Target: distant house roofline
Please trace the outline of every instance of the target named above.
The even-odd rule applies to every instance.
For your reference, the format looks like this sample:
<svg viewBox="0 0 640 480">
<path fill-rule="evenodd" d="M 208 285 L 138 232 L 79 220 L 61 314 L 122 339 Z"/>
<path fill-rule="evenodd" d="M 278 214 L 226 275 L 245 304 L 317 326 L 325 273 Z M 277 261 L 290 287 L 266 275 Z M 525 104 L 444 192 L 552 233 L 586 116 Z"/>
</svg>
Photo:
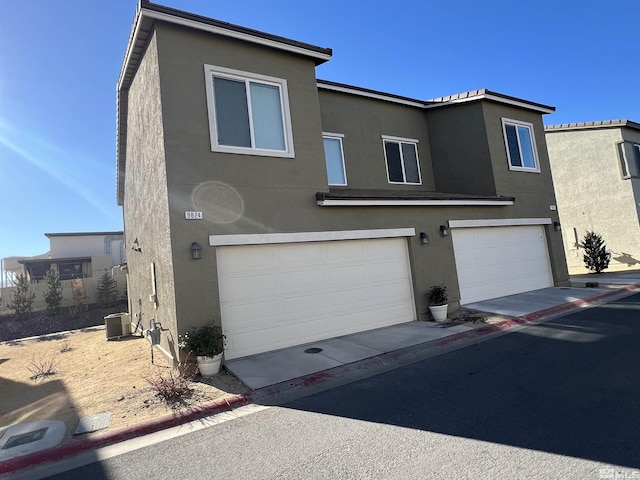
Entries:
<svg viewBox="0 0 640 480">
<path fill-rule="evenodd" d="M 89 256 L 84 256 L 80 257 L 67 257 L 45 258 L 26 258 L 18 260 L 18 263 L 25 265 L 30 264 L 53 263 L 63 263 L 74 262 L 89 261 L 93 258 Z"/>
<path fill-rule="evenodd" d="M 56 233 L 45 233 L 44 235 L 49 238 L 54 237 L 82 236 L 95 236 L 112 235 L 117 236 L 124 235 L 124 231 L 109 231 L 107 232 L 78 232 Z"/>
<path fill-rule="evenodd" d="M 556 132 L 572 130 L 586 130 L 591 129 L 614 128 L 618 128 L 625 127 L 640 130 L 640 123 L 635 122 L 623 119 L 618 119 L 614 120 L 586 122 L 561 124 L 545 126 L 545 132 Z"/>
</svg>

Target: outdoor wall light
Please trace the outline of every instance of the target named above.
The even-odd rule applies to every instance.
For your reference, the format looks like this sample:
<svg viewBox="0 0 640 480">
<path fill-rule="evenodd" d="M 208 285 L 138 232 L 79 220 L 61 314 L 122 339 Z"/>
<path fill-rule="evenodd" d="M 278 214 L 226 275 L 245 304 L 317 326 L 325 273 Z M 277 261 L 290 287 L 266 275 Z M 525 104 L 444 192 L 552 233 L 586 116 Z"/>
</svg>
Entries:
<svg viewBox="0 0 640 480">
<path fill-rule="evenodd" d="M 141 248 L 137 238 L 133 241 L 132 250 L 136 251 L 137 252 L 141 252 Z"/>
<path fill-rule="evenodd" d="M 202 249 L 200 245 L 196 242 L 191 243 L 191 251 L 192 257 L 195 261 L 196 260 L 201 258 L 201 253 Z"/>
<path fill-rule="evenodd" d="M 445 237 L 449 235 L 449 230 L 447 226 L 445 225 L 440 225 L 440 230 L 441 236 Z"/>
<path fill-rule="evenodd" d="M 555 231 L 559 231 L 561 230 L 561 226 L 560 222 L 554 220 L 553 225 Z"/>
<path fill-rule="evenodd" d="M 420 232 L 419 237 L 420 235 L 420 242 L 424 245 L 429 244 L 429 239 L 428 235 L 424 232 Z"/>
</svg>

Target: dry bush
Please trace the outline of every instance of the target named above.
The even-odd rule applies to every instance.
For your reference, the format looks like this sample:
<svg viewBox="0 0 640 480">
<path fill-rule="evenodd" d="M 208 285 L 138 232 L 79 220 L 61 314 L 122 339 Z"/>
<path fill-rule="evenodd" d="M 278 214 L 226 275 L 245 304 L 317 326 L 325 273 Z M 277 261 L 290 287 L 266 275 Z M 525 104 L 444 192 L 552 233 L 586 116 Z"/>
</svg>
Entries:
<svg viewBox="0 0 640 480">
<path fill-rule="evenodd" d="M 28 368 L 32 375 L 33 376 L 28 377 L 32 380 L 44 379 L 45 377 L 55 375 L 57 368 L 57 363 L 55 354 L 48 355 L 44 355 L 37 357 L 33 356 Z"/>
<path fill-rule="evenodd" d="M 71 341 L 66 340 L 65 341 L 61 343 L 59 352 L 62 353 L 68 352 L 72 350 L 73 348 L 70 342 Z"/>
<path fill-rule="evenodd" d="M 189 396 L 192 391 L 189 379 L 185 377 L 179 369 L 171 368 L 163 372 L 156 372 L 145 380 L 150 384 L 156 395 L 166 403 L 171 404 L 182 402 L 184 397 Z"/>
</svg>

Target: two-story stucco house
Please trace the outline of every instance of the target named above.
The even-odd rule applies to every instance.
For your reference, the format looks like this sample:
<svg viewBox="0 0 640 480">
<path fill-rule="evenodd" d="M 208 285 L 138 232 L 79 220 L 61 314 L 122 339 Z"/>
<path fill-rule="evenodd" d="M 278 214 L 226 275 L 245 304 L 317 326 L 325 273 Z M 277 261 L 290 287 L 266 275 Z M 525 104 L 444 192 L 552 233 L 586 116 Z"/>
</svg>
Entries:
<svg viewBox="0 0 640 480">
<path fill-rule="evenodd" d="M 580 246 L 587 231 L 594 231 L 602 236 L 612 255 L 609 270 L 618 271 L 640 266 L 640 124 L 629 120 L 612 120 L 547 126 L 545 130 L 564 241 L 568 268 L 571 273 L 587 273 L 583 260 L 584 251 Z"/>
<path fill-rule="evenodd" d="M 147 329 L 152 319 L 163 324 L 161 350 L 176 358 L 178 334 L 211 320 L 224 326 L 227 360 L 378 327 L 429 318 L 425 294 L 432 284 L 446 283 L 453 306 L 540 288 L 568 283 L 561 233 L 553 229 L 558 220 L 542 119 L 553 107 L 484 90 L 425 101 L 317 79 L 315 67 L 331 59 L 332 50 L 141 1 L 137 12 L 118 85 L 118 203 L 123 207 L 127 248 L 136 248 L 128 257 L 131 312 Z"/>
</svg>

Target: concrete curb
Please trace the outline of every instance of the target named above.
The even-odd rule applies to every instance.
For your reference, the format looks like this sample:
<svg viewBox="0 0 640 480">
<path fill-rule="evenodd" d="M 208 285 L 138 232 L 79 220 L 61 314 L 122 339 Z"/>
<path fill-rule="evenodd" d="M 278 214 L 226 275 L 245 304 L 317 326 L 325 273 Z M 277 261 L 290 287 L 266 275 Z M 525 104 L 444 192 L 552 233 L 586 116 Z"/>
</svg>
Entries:
<svg viewBox="0 0 640 480">
<path fill-rule="evenodd" d="M 241 406 L 252 403 L 253 393 L 239 395 L 215 401 L 198 407 L 194 407 L 182 412 L 167 415 L 133 425 L 80 439 L 49 449 L 13 458 L 0 463 L 0 476 L 5 474 L 32 467 L 48 462 L 58 461 L 75 456 L 81 453 L 166 429 L 219 413 L 231 411 Z"/>
<path fill-rule="evenodd" d="M 178 413 L 164 416 L 130 426 L 76 440 L 50 449 L 10 459 L 0 463 L 0 475 L 36 466 L 48 462 L 58 461 L 75 456 L 81 453 L 156 432 L 219 413 L 231 411 L 239 407 L 258 401 L 266 401 L 270 398 L 276 397 L 286 391 L 306 388 L 322 384 L 350 373 L 394 365 L 399 367 L 410 353 L 402 351 L 423 348 L 425 344 L 421 345 L 372 357 L 356 362 L 259 389 L 247 394 L 243 394 L 219 400 Z M 457 333 L 441 339 L 427 342 L 432 347 L 446 347 L 458 342 L 474 340 L 518 326 L 546 319 L 578 309 L 601 301 L 623 296 L 640 288 L 640 283 L 617 288 L 613 291 L 600 293 L 591 297 L 577 300 L 519 317 L 488 325 L 464 332 Z"/>
</svg>

